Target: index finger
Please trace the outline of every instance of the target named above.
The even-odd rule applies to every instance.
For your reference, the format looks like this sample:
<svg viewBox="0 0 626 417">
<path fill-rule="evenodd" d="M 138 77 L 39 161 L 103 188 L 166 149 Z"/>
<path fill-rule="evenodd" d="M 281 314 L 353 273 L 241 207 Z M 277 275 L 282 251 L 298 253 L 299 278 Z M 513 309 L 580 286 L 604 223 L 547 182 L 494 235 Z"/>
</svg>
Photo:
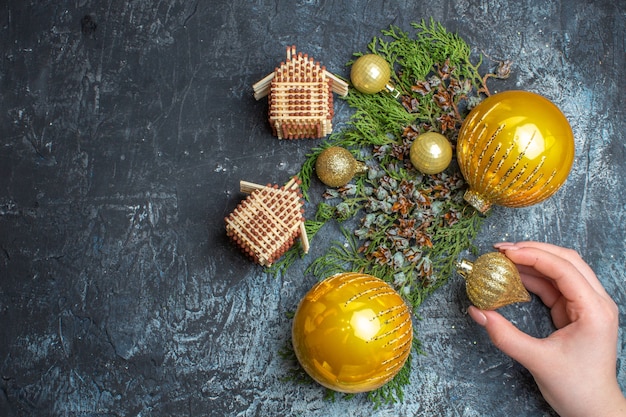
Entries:
<svg viewBox="0 0 626 417">
<path fill-rule="evenodd" d="M 594 272 L 591 268 L 581 257 L 575 250 L 562 247 L 547 243 L 530 241 L 522 241 L 514 244 L 513 247 L 518 248 L 536 248 L 552 254 L 570 262 L 580 273 L 585 279 L 599 294 L 609 296 Z M 507 244 L 503 247 L 506 248 Z"/>
<path fill-rule="evenodd" d="M 545 250 L 530 246 L 513 249 L 512 248 L 504 249 L 507 257 L 516 264 L 528 266 L 533 268 L 547 278 L 551 279 L 566 299 L 574 303 L 583 302 L 589 296 L 596 293 L 595 289 L 578 268 L 570 261 Z"/>
</svg>

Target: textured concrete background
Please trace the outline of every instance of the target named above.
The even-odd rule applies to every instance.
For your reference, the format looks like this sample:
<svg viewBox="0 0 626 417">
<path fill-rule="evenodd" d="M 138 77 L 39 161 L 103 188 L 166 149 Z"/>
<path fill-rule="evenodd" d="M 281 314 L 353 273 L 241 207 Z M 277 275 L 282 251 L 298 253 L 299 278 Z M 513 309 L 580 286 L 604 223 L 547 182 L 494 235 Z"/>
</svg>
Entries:
<svg viewBox="0 0 626 417">
<path fill-rule="evenodd" d="M 311 255 L 276 280 L 242 257 L 226 240 L 223 219 L 241 199 L 237 182 L 282 183 L 295 174 L 315 141 L 279 141 L 271 136 L 266 119 L 266 101 L 255 102 L 250 87 L 284 59 L 286 46 L 294 44 L 338 74 L 348 76 L 347 60 L 392 23 L 410 31 L 409 23 L 432 17 L 467 40 L 477 54 L 514 61 L 512 78 L 491 88 L 535 90 L 553 100 L 570 119 L 576 138 L 577 155 L 571 177 L 557 195 L 537 207 L 516 210 L 496 208 L 476 242 L 486 252 L 494 241 L 529 239 L 546 241 L 578 249 L 622 308 L 622 320 L 626 311 L 626 188 L 625 105 L 626 5 L 625 0 L 497 0 L 433 1 L 215 0 L 55 1 L 7 0 L 0 3 L 0 341 L 0 416 L 552 416 L 526 370 L 497 351 L 465 313 L 468 303 L 458 275 L 421 306 L 417 327 L 427 355 L 413 358 L 412 380 L 402 403 L 374 410 L 364 396 L 327 402 L 321 387 L 282 380 L 292 365 L 278 354 L 288 340 L 291 322 L 286 316 L 315 281 L 301 271 L 339 235 L 331 226 L 316 237 Z M 552 328 L 546 310 L 536 301 L 505 309 L 504 313 L 526 331 L 542 337 Z M 621 334 L 618 363 L 620 383 L 626 387 L 626 338 Z M 352 111 L 338 99 L 334 126 L 340 128 Z M 81 32 L 81 19 L 90 14 L 93 24 Z"/>
</svg>

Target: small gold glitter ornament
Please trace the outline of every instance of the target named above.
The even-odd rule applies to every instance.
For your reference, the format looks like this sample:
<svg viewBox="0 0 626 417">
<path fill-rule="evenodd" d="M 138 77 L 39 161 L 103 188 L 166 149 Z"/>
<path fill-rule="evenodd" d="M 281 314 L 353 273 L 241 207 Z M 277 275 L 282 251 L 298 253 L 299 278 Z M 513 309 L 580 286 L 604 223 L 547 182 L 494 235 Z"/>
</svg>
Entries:
<svg viewBox="0 0 626 417">
<path fill-rule="evenodd" d="M 407 359 L 412 348 L 413 329 L 410 311 L 400 295 L 386 282 L 367 274 L 347 272 L 332 276 L 316 284 L 300 302 L 295 314 L 292 329 L 292 340 L 295 353 L 304 370 L 318 383 L 332 390 L 349 393 L 365 392 L 375 390 L 389 381 L 400 371 Z"/>
<path fill-rule="evenodd" d="M 347 149 L 338 146 L 334 146 L 323 150 L 317 158 L 315 166 L 317 175 L 323 183 L 330 187 L 340 187 L 345 185 L 357 174 L 365 172 L 367 168 L 365 164 L 356 160 L 353 156 Z"/>
<path fill-rule="evenodd" d="M 375 54 L 366 54 L 358 58 L 352 65 L 350 77 L 353 85 L 357 90 L 365 94 L 374 94 L 386 89 L 396 98 L 399 94 L 390 82 L 391 68 L 388 62 L 380 56 Z"/>
<path fill-rule="evenodd" d="M 466 279 L 466 292 L 471 302 L 477 307 L 484 310 L 494 310 L 509 304 L 530 301 L 530 295 L 523 285 L 517 267 L 505 255 L 499 252 L 492 252 L 481 255 L 473 263 L 465 259 L 457 263 L 457 272 Z"/>
<path fill-rule="evenodd" d="M 427 132 L 418 136 L 414 141 L 410 148 L 410 160 L 414 167 L 424 174 L 437 174 L 445 170 L 449 165 L 452 159 L 452 148 L 447 138 L 441 134 L 434 132 Z"/>
<path fill-rule="evenodd" d="M 483 214 L 494 204 L 510 207 L 525 207 L 541 202 L 555 193 L 567 179 L 574 160 L 574 140 L 571 128 L 563 113 L 549 100 L 537 94 L 524 91 L 505 91 L 488 97 L 472 110 L 461 126 L 457 143 L 457 157 L 460 169 L 470 187 L 463 198 Z"/>
</svg>

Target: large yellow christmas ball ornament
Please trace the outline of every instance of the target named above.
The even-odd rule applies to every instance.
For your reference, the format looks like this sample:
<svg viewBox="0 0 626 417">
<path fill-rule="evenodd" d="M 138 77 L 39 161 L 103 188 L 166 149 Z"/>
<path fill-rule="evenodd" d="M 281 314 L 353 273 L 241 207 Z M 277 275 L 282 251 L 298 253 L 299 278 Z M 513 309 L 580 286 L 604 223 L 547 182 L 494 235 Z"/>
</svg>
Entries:
<svg viewBox="0 0 626 417">
<path fill-rule="evenodd" d="M 358 58 L 352 65 L 350 76 L 351 81 L 354 87 L 359 91 L 365 94 L 374 94 L 387 89 L 390 93 L 395 93 L 395 89 L 390 82 L 391 68 L 388 62 L 380 56 L 375 54 L 366 54 Z"/>
<path fill-rule="evenodd" d="M 457 143 L 457 157 L 460 169 L 470 187 L 464 198 L 481 212 L 485 213 L 494 204 L 510 207 L 525 207 L 541 202 L 554 194 L 565 182 L 573 164 L 575 148 L 573 134 L 569 123 L 559 108 L 546 98 L 534 93 L 523 91 L 506 91 L 488 97 L 472 110 L 461 126 Z"/>
<path fill-rule="evenodd" d="M 292 330 L 293 347 L 298 360 L 306 372 L 321 385 L 338 392 L 355 393 L 375 390 L 391 380 L 403 367 L 412 348 L 413 331 L 410 310 L 397 292 L 385 282 L 373 276 L 361 273 L 348 272 L 332 276 L 316 284 L 301 301 L 295 314 Z"/>
<path fill-rule="evenodd" d="M 413 166 L 421 172 L 425 174 L 437 174 L 443 172 L 449 165 L 452 159 L 452 146 L 446 137 L 441 134 L 434 132 L 427 132 L 420 135 L 415 139 L 410 148 L 410 159 Z"/>
</svg>

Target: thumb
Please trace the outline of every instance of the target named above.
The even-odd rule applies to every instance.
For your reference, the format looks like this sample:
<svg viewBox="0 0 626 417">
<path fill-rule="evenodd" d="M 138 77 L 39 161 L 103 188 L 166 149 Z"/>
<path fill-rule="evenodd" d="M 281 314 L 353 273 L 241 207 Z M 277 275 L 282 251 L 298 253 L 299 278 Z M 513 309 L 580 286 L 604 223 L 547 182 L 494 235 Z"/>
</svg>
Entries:
<svg viewBox="0 0 626 417">
<path fill-rule="evenodd" d="M 534 362 L 541 358 L 541 340 L 533 337 L 519 330 L 509 321 L 496 311 L 487 311 L 478 309 L 474 306 L 470 306 L 468 312 L 472 319 L 485 328 L 495 346 L 503 352 L 521 364 L 532 372 L 534 367 Z"/>
</svg>

